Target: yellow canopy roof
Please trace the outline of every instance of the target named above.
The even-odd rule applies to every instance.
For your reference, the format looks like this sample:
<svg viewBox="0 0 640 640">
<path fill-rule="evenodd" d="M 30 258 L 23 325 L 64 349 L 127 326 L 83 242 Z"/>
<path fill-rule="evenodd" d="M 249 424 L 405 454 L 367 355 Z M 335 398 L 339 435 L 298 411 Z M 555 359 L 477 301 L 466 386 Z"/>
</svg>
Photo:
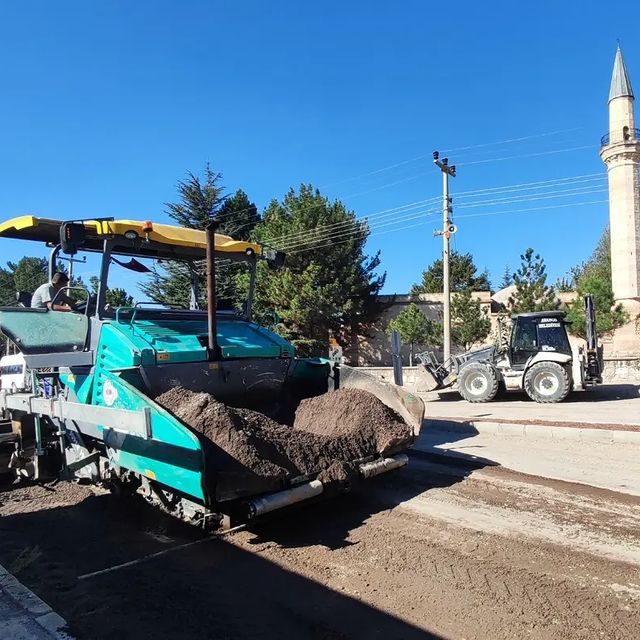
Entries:
<svg viewBox="0 0 640 640">
<path fill-rule="evenodd" d="M 87 238 L 84 249 L 100 252 L 103 238 L 113 238 L 117 240 L 117 246 L 113 252 L 131 255 L 145 255 L 170 258 L 173 253 L 198 255 L 206 253 L 206 240 L 204 231 L 164 224 L 153 223 L 153 230 L 147 235 L 143 230 L 144 221 L 115 220 L 111 221 L 84 221 Z M 12 238 L 56 244 L 60 242 L 60 228 L 64 221 L 28 216 L 22 216 L 0 223 L 0 237 Z M 235 240 L 229 236 L 215 233 L 215 252 L 246 254 L 249 249 L 257 255 L 262 254 L 262 247 L 258 244 Z"/>
</svg>

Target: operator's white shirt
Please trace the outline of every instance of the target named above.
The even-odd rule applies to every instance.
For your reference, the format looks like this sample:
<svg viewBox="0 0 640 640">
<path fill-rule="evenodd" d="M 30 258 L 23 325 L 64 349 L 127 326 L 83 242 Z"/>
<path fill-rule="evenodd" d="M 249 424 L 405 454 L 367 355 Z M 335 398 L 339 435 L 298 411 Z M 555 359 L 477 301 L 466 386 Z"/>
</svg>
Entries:
<svg viewBox="0 0 640 640">
<path fill-rule="evenodd" d="M 36 289 L 31 300 L 31 308 L 47 308 L 47 303 L 51 302 L 55 295 L 55 289 L 51 283 L 45 283 Z"/>
</svg>

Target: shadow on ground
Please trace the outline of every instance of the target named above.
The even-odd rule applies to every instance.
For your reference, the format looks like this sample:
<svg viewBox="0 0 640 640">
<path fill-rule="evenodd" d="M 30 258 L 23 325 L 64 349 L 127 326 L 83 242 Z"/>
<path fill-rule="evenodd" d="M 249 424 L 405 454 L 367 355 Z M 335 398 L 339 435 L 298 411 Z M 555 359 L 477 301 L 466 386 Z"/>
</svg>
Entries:
<svg viewBox="0 0 640 640">
<path fill-rule="evenodd" d="M 252 525 L 254 553 L 233 544 L 233 538 L 205 540 L 203 532 L 178 522 L 136 499 L 119 500 L 109 495 L 82 495 L 76 505 L 48 508 L 49 490 L 39 490 L 38 511 L 32 504 L 22 512 L 4 516 L 0 521 L 0 562 L 65 617 L 79 640 L 99 640 L 115 638 L 184 638 L 190 640 L 225 638 L 283 638 L 335 640 L 351 638 L 435 638 L 439 637 L 371 606 L 290 571 L 260 556 L 260 544 L 274 544 L 287 548 L 323 545 L 334 550 L 350 544 L 349 533 L 377 512 L 388 510 L 426 490 L 453 485 L 483 463 L 470 457 L 467 467 L 462 463 L 453 474 L 443 466 L 426 467 L 418 461 L 430 458 L 428 453 L 411 454 L 419 464 L 361 483 L 352 493 L 280 513 Z M 155 552 L 202 539 L 200 543 L 119 570 L 80 581 L 78 576 L 144 557 Z M 0 503 L 16 499 L 15 488 L 5 485 L 0 492 Z"/>
<path fill-rule="evenodd" d="M 563 402 L 567 403 L 588 402 L 602 402 L 640 398 L 640 384 L 605 384 L 583 391 L 571 392 Z M 517 401 L 524 401 L 534 404 L 534 401 L 529 398 L 525 392 L 506 392 L 502 390 L 487 406 L 497 403 L 507 403 Z M 448 389 L 438 392 L 430 392 L 430 402 L 466 402 L 456 389 Z M 484 403 L 479 403 L 475 405 L 481 407 Z"/>
<path fill-rule="evenodd" d="M 621 400 L 626 400 L 640 398 L 640 385 L 636 384 L 603 384 L 602 386 L 598 386 L 583 393 L 573 393 L 568 396 L 565 402 L 597 402 Z"/>
<path fill-rule="evenodd" d="M 183 638 L 187 639 L 246 638 L 301 638 L 334 640 L 361 637 L 434 639 L 438 637 L 368 605 L 287 570 L 255 553 L 248 552 L 225 540 L 215 539 L 110 573 L 79 581 L 77 576 L 156 551 L 164 546 L 159 540 L 170 531 L 175 539 L 198 539 L 197 531 L 171 524 L 162 526 L 164 534 L 147 529 L 163 519 L 156 513 L 140 513 L 123 523 L 122 508 L 113 508 L 110 496 L 89 497 L 77 505 L 5 517 L 0 523 L 2 540 L 1 562 L 68 620 L 71 632 L 80 640 Z M 296 525 L 302 529 L 317 524 L 301 518 Z"/>
</svg>

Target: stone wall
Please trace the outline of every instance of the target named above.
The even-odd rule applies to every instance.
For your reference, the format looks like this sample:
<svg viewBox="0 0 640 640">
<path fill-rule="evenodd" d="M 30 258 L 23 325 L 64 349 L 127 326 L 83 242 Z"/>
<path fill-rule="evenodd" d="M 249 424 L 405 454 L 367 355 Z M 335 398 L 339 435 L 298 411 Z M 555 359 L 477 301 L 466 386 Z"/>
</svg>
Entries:
<svg viewBox="0 0 640 640">
<path fill-rule="evenodd" d="M 636 383 L 640 384 L 640 356 L 632 357 L 616 356 L 604 359 L 603 381 L 606 383 Z"/>
<path fill-rule="evenodd" d="M 398 315 L 411 303 L 415 303 L 430 320 L 441 322 L 443 301 L 443 293 L 412 295 L 407 294 L 392 296 L 381 296 L 381 301 L 391 304 L 380 317 L 367 336 L 358 336 L 358 354 L 350 362 L 355 366 L 391 366 L 392 362 L 389 336 L 387 330 L 389 322 Z M 481 302 L 481 307 L 490 317 L 494 326 L 497 322 L 497 317 L 491 316 L 491 292 L 476 292 L 472 295 Z M 431 345 L 419 345 L 415 348 L 416 353 L 426 350 L 434 351 L 438 357 L 442 359 L 442 350 Z M 409 365 L 409 345 L 402 345 L 403 364 Z"/>
</svg>

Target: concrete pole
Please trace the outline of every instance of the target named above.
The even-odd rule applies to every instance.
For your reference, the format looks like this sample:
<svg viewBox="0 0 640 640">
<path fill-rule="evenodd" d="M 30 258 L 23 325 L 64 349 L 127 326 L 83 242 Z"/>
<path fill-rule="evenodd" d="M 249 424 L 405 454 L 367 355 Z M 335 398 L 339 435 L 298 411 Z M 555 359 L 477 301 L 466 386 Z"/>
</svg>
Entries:
<svg viewBox="0 0 640 640">
<path fill-rule="evenodd" d="M 448 186 L 448 180 L 449 176 L 456 177 L 456 167 L 453 165 L 449 165 L 447 158 L 439 159 L 439 152 L 434 150 L 433 155 L 434 163 L 441 171 L 443 175 L 443 226 L 441 231 L 434 231 L 435 236 L 442 236 L 443 240 L 443 338 L 443 358 L 445 363 L 450 358 L 451 354 L 451 335 L 450 312 L 450 251 L 449 242 L 451 234 L 456 232 L 456 228 L 452 224 L 450 218 L 451 210 Z"/>
<path fill-rule="evenodd" d="M 448 185 L 449 171 L 442 171 L 443 181 L 443 231 L 442 235 L 443 241 L 443 332 L 444 336 L 443 349 L 444 362 L 447 362 L 451 354 L 451 336 L 450 313 L 450 272 L 449 225 L 449 204 Z"/>
</svg>

